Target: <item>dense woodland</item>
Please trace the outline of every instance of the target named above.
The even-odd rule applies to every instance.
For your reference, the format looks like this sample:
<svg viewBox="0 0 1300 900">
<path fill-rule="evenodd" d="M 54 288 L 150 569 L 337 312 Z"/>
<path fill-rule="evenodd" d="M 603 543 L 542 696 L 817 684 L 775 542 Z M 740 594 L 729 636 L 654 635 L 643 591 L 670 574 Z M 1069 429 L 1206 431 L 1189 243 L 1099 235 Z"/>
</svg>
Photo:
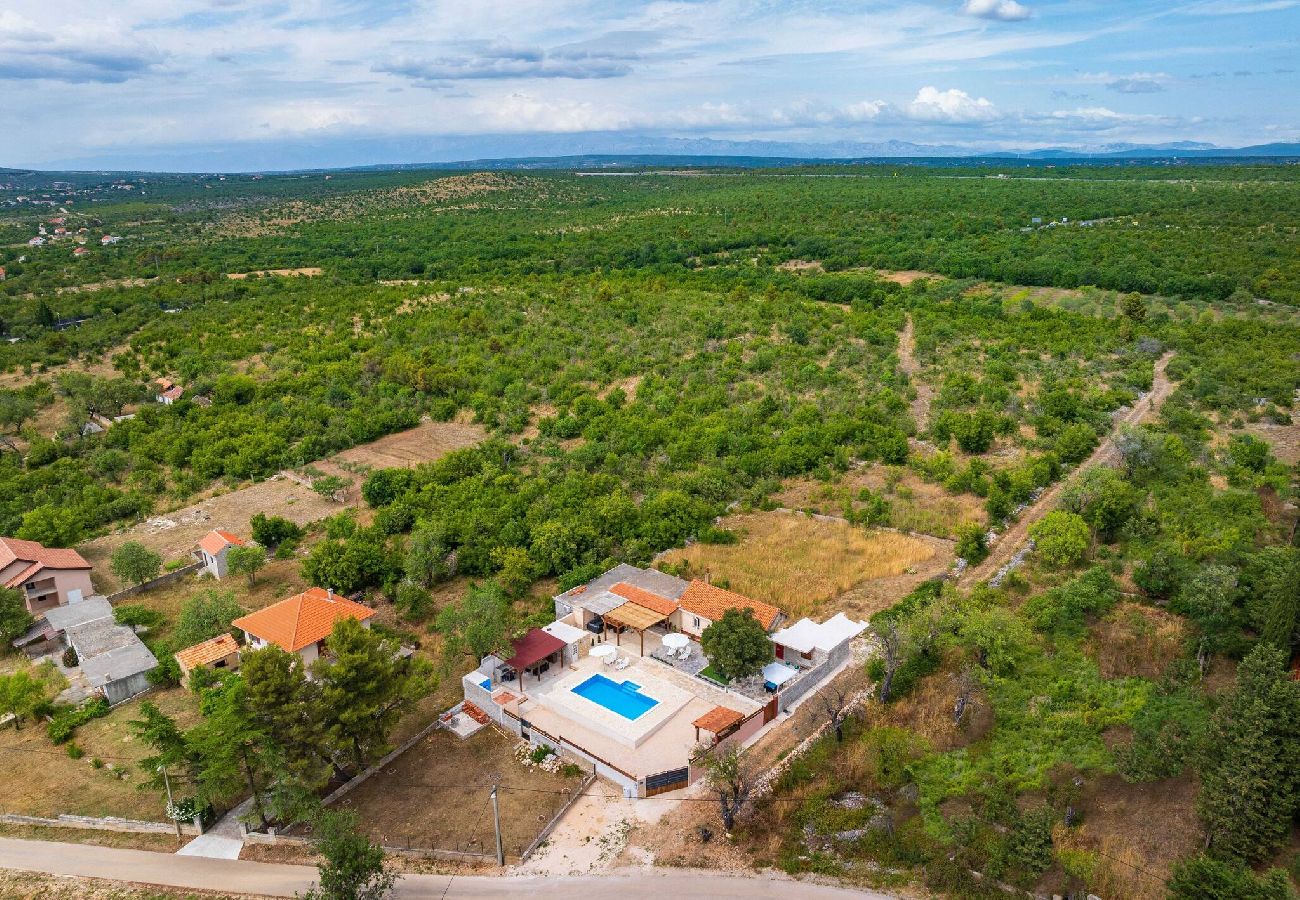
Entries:
<svg viewBox="0 0 1300 900">
<path fill-rule="evenodd" d="M 130 192 L 78 175 L 53 207 L 12 206 L 0 213 L 0 332 L 0 533 L 68 546 L 214 490 L 246 484 L 430 419 L 478 422 L 488 439 L 423 466 L 364 474 L 365 526 L 345 515 L 324 523 L 302 565 L 309 581 L 395 600 L 407 624 L 442 629 L 450 643 L 471 613 L 501 611 L 539 578 L 579 584 L 616 560 L 640 564 L 689 540 L 735 540 L 712 523 L 730 508 L 764 508 L 792 477 L 826 480 L 871 462 L 900 467 L 955 494 L 974 495 L 998 526 L 1087 458 L 1121 412 L 1150 390 L 1158 358 L 1177 387 L 1157 420 L 1119 436 L 1119 465 L 1085 472 L 1034 531 L 1037 554 L 998 588 L 927 584 L 872 621 L 886 651 L 872 663 L 881 690 L 876 708 L 794 765 L 739 838 L 784 867 L 886 882 L 918 878 L 958 896 L 1003 896 L 996 883 L 1137 896 L 1290 898 L 1300 867 L 1300 683 L 1287 674 L 1300 638 L 1300 566 L 1294 503 L 1298 472 L 1245 426 L 1289 427 L 1300 382 L 1300 268 L 1294 211 L 1300 198 L 1294 166 L 1165 169 L 943 170 L 868 168 L 603 178 L 551 173 L 436 176 L 427 172 L 212 178 L 129 178 Z M 1160 870 L 1088 831 L 1091 817 L 1135 784 L 1195 795 L 1167 824 L 1180 855 Z M 25 243 L 61 207 L 69 228 L 87 227 L 91 252 L 74 261 L 70 242 Z M 486 585 L 434 617 L 430 590 L 456 573 Z M 864 497 L 848 512 L 862 528 L 891 524 L 888 498 Z M 159 375 L 186 386 L 174 406 L 151 402 Z M 319 266 L 320 276 L 227 278 L 227 274 Z M 900 335 L 912 323 L 917 373 L 903 366 Z M 986 550 L 978 529 L 957 548 L 973 564 Z M 86 423 L 127 413 L 135 417 L 87 434 Z M 866 808 L 836 805 L 847 791 L 871 796 Z M 815 838 L 860 829 L 849 846 Z M 932 277 L 892 278 L 876 270 L 918 270 Z M 948 729 L 919 727 L 938 707 Z M 39 183 L 1 198 L 50 193 Z M 924 394 L 929 418 L 912 415 Z"/>
</svg>

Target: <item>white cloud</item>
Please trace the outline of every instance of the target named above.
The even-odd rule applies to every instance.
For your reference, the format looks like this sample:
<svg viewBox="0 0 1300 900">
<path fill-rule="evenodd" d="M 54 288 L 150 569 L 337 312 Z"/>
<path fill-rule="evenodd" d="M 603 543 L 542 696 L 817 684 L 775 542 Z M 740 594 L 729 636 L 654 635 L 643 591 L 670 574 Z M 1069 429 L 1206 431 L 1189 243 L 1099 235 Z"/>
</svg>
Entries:
<svg viewBox="0 0 1300 900">
<path fill-rule="evenodd" d="M 965 123 L 989 122 L 1001 116 L 994 105 L 984 97 L 975 98 L 963 91 L 955 88 L 942 91 L 932 86 L 924 86 L 906 109 L 911 118 L 928 122 Z"/>
<path fill-rule="evenodd" d="M 1032 15 L 1032 10 L 1015 0 L 965 0 L 962 9 L 963 13 L 970 16 L 1000 21 L 1019 21 L 1027 19 Z"/>
</svg>

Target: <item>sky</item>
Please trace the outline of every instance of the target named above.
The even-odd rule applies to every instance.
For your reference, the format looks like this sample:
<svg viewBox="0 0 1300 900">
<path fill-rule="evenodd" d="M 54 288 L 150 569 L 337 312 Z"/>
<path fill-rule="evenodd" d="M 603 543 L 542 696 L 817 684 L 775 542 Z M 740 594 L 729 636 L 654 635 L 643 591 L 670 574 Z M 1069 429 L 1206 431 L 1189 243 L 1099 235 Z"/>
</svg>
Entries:
<svg viewBox="0 0 1300 900">
<path fill-rule="evenodd" d="M 650 0 L 279 0 L 270 3 L 239 0 L 6 0 L 0 7 L 0 97 L 7 126 L 0 131 L 0 166 L 47 168 L 137 168 L 234 171 L 598 152 L 769 152 L 794 149 L 841 156 L 892 141 L 980 150 L 1059 147 L 1102 149 L 1127 143 L 1204 142 L 1226 147 L 1300 139 L 1300 0 L 904 0 Z"/>
</svg>

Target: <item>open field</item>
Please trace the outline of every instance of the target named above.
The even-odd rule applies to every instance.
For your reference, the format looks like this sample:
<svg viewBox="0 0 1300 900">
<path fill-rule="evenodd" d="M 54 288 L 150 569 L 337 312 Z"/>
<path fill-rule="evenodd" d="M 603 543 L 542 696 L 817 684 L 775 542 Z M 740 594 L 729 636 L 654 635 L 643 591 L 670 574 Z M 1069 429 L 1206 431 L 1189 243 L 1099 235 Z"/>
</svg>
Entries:
<svg viewBox="0 0 1300 900">
<path fill-rule="evenodd" d="M 332 461 L 348 463 L 369 469 L 378 468 L 411 468 L 417 465 L 435 460 L 453 451 L 477 444 L 486 437 L 486 432 L 481 426 L 465 423 L 424 421 L 415 428 L 389 435 L 367 444 L 357 446 L 338 454 Z"/>
<path fill-rule="evenodd" d="M 216 528 L 222 528 L 245 537 L 249 535 L 249 521 L 256 512 L 282 516 L 300 525 L 332 515 L 342 508 L 337 504 L 323 499 L 309 488 L 283 477 L 277 476 L 260 483 L 206 499 L 190 506 L 157 516 L 129 528 L 93 540 L 77 548 L 94 567 L 93 577 L 97 589 L 107 594 L 122 587 L 107 566 L 112 552 L 128 541 L 137 541 L 162 554 L 165 560 L 184 559 L 188 564 L 190 551 L 204 534 Z"/>
<path fill-rule="evenodd" d="M 54 816 L 65 814 L 96 816 L 113 816 L 150 821 L 166 821 L 163 801 L 157 792 L 138 789 L 143 776 L 136 763 L 150 752 L 132 735 L 128 723 L 139 716 L 139 701 L 131 701 L 78 728 L 73 740 L 86 751 L 83 759 L 70 759 L 64 747 L 52 745 L 42 724 L 0 730 L 0 749 L 8 763 L 0 772 L 0 811 L 21 815 Z M 147 698 L 187 728 L 198 720 L 195 696 L 179 688 L 150 693 Z M 102 759 L 104 768 L 95 769 L 93 759 Z"/>
<path fill-rule="evenodd" d="M 924 480 L 902 468 L 872 464 L 851 471 L 829 484 L 811 479 L 791 479 L 774 498 L 785 507 L 828 515 L 843 515 L 847 506 L 860 511 L 865 505 L 860 498 L 864 489 L 884 498 L 890 505 L 889 525 L 902 531 L 914 532 L 952 539 L 962 525 L 969 523 L 984 525 L 987 519 L 982 500 L 972 494 L 952 494 L 941 486 Z"/>
<path fill-rule="evenodd" d="M 299 276 L 314 277 L 322 274 L 322 269 L 318 267 L 298 267 L 300 268 L 277 269 L 261 270 L 242 273 L 227 273 L 227 278 L 236 280 L 254 277 L 274 276 L 287 277 Z"/>
<path fill-rule="evenodd" d="M 747 596 L 777 605 L 794 618 L 820 611 L 828 602 L 863 582 L 903 575 L 910 569 L 934 560 L 939 551 L 932 543 L 907 535 L 885 530 L 865 531 L 841 520 L 808 516 L 790 511 L 729 516 L 721 522 L 722 527 L 736 531 L 741 541 L 730 545 L 693 544 L 684 549 L 669 551 L 660 558 L 671 565 L 687 564 L 691 576 L 709 578 Z"/>
<path fill-rule="evenodd" d="M 447 849 L 473 853 L 494 853 L 493 821 L 489 793 L 494 782 L 501 786 L 498 795 L 506 858 L 517 858 L 564 803 L 567 795 L 578 787 L 580 779 L 527 768 L 514 755 L 516 740 L 489 726 L 464 741 L 440 728 L 395 760 L 385 771 L 374 776 L 340 801 L 338 807 L 356 810 L 370 836 L 384 845 Z"/>
</svg>

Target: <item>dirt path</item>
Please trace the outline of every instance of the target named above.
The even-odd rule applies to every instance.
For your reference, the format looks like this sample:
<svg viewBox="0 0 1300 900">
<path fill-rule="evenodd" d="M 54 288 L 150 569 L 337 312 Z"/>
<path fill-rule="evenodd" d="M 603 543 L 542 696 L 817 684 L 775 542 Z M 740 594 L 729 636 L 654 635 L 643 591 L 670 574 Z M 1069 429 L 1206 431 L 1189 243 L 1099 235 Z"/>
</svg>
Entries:
<svg viewBox="0 0 1300 900">
<path fill-rule="evenodd" d="M 899 369 L 908 376 L 910 382 L 916 391 L 916 398 L 910 403 L 910 412 L 919 432 L 924 431 L 928 426 L 933 388 L 919 379 L 920 365 L 915 356 L 914 322 L 909 314 L 905 327 L 899 337 Z"/>
<path fill-rule="evenodd" d="M 1112 430 L 1084 463 L 1077 467 L 1071 475 L 1048 488 L 1033 505 L 1026 509 L 1008 531 L 1002 534 L 989 555 L 981 564 L 967 569 L 959 581 L 963 584 L 972 584 L 989 579 L 1025 545 L 1030 527 L 1056 507 L 1060 494 L 1085 470 L 1099 465 L 1110 466 L 1119 463 L 1119 452 L 1114 441 L 1123 426 L 1134 427 L 1152 419 L 1158 412 L 1175 387 L 1165 374 L 1167 366 L 1174 354 L 1169 350 L 1155 364 L 1152 390 L 1114 422 Z"/>
</svg>

